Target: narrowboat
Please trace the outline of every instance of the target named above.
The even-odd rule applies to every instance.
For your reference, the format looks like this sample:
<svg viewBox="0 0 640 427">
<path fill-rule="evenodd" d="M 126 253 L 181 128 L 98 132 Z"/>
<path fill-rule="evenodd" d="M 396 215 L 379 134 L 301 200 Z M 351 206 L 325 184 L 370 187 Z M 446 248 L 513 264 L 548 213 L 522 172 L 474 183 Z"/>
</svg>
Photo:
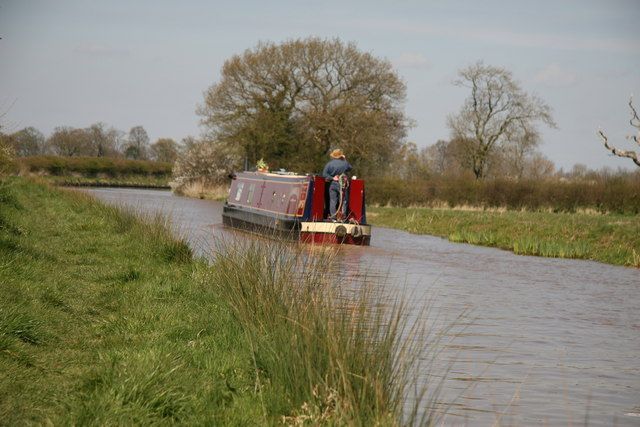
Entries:
<svg viewBox="0 0 640 427">
<path fill-rule="evenodd" d="M 233 174 L 228 197 L 223 208 L 223 223 L 229 226 L 263 234 L 278 236 L 298 240 L 307 243 L 330 243 L 364 245 L 369 245 L 371 237 L 371 226 L 366 223 L 365 196 L 364 180 L 352 178 L 349 182 L 347 212 L 347 216 L 339 222 L 329 221 L 328 184 L 321 176 L 307 175 L 299 175 L 287 172 L 242 172 Z"/>
</svg>

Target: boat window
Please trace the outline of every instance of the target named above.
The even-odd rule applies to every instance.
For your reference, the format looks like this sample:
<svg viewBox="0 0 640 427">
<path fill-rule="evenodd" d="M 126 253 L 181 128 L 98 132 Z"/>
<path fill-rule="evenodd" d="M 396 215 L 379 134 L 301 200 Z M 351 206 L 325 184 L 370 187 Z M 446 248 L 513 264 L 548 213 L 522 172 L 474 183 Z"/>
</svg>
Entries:
<svg viewBox="0 0 640 427">
<path fill-rule="evenodd" d="M 250 185 L 247 200 L 247 204 L 251 204 L 252 202 L 253 197 L 255 188 L 255 184 L 253 183 L 251 184 Z"/>
<path fill-rule="evenodd" d="M 244 185 L 244 183 L 242 182 L 238 184 L 235 199 L 235 201 L 239 201 L 241 197 Z"/>
<path fill-rule="evenodd" d="M 286 194 L 284 193 L 283 192 L 282 197 L 280 201 L 280 204 L 283 204 L 284 203 L 286 198 Z"/>
<path fill-rule="evenodd" d="M 272 194 L 271 204 L 272 206 L 276 198 L 277 193 L 275 190 Z"/>
</svg>

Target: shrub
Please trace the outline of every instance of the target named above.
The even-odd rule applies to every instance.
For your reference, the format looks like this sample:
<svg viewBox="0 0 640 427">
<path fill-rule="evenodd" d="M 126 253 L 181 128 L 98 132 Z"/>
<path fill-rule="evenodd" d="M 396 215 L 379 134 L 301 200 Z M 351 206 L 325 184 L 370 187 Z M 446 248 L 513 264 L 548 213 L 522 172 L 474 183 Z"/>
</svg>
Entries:
<svg viewBox="0 0 640 427">
<path fill-rule="evenodd" d="M 11 147 L 5 142 L 3 138 L 0 138 L 0 176 L 11 173 L 15 170 L 16 166 L 14 158 L 14 153 Z"/>
<path fill-rule="evenodd" d="M 228 174 L 238 169 L 241 163 L 241 157 L 237 151 L 222 144 L 211 142 L 203 141 L 195 143 L 188 147 L 186 151 L 180 155 L 176 161 L 173 175 L 179 191 L 181 187 L 186 186 L 194 182 L 198 182 L 205 186 L 216 186 L 226 182 Z"/>
<path fill-rule="evenodd" d="M 119 177 L 137 175 L 154 176 L 158 177 L 171 175 L 172 166 L 170 163 L 139 160 L 133 160 L 103 157 L 70 157 L 48 156 L 34 156 L 30 157 L 21 158 L 19 162 L 23 169 L 33 173 L 44 173 L 54 175 L 64 175 L 76 173 L 92 177 L 101 174 L 107 175 L 110 177 Z"/>
<path fill-rule="evenodd" d="M 403 206 L 418 205 L 436 207 L 444 204 L 450 207 L 469 205 L 484 208 L 497 208 L 537 210 L 550 210 L 560 212 L 574 212 L 580 209 L 593 209 L 600 212 L 611 212 L 633 214 L 640 214 L 640 173 L 601 177 L 589 180 L 569 180 L 553 179 L 540 181 L 532 180 L 522 180 L 518 181 L 501 178 L 480 181 L 474 179 L 437 177 L 415 181 L 407 181 L 399 179 L 372 179 L 367 182 L 367 201 L 372 204 Z"/>
</svg>

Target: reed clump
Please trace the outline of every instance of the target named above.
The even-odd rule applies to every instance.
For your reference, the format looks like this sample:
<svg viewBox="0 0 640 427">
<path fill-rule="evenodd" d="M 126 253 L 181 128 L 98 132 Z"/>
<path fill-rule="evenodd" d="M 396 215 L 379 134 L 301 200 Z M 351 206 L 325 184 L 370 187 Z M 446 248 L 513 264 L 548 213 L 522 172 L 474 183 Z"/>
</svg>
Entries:
<svg viewBox="0 0 640 427">
<path fill-rule="evenodd" d="M 220 185 L 221 184 L 209 183 L 203 179 L 197 179 L 195 180 L 186 180 L 179 182 L 171 182 L 171 186 L 174 193 L 178 195 L 187 197 L 211 200 L 223 200 L 228 196 L 229 188 L 227 183 Z"/>
<path fill-rule="evenodd" d="M 222 244 L 218 247 L 210 278 L 211 283 L 225 293 L 233 312 L 245 331 L 245 339 L 253 351 L 255 386 L 266 412 L 274 412 L 281 399 L 274 401 L 261 391 L 267 385 L 295 409 L 288 415 L 281 416 L 285 424 L 327 424 L 386 425 L 428 423 L 432 420 L 428 412 L 418 421 L 419 406 L 424 404 L 424 386 L 412 400 L 414 407 L 408 410 L 404 403 L 414 385 L 419 354 L 424 355 L 427 343 L 425 331 L 408 324 L 405 305 L 400 301 L 387 299 L 365 280 L 346 279 L 336 268 L 336 252 L 310 252 L 299 246 L 275 241 L 253 240 Z"/>
</svg>

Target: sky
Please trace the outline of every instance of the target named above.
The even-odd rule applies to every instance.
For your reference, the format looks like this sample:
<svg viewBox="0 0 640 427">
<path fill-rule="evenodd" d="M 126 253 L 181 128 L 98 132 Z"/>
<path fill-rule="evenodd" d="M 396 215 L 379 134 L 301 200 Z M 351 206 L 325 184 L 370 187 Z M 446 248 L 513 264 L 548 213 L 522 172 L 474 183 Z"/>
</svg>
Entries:
<svg viewBox="0 0 640 427">
<path fill-rule="evenodd" d="M 407 86 L 406 114 L 416 123 L 407 137 L 421 148 L 451 136 L 446 124 L 447 116 L 458 112 L 468 92 L 452 84 L 459 70 L 478 61 L 510 70 L 525 92 L 538 95 L 551 106 L 559 129 L 540 128 L 543 140 L 540 150 L 558 166 L 569 170 L 576 162 L 592 168 L 634 168 L 632 161 L 608 155 L 596 133 L 602 127 L 613 144 L 624 149 L 634 149 L 632 142 L 624 138 L 635 130 L 629 124 L 629 97 L 636 93 L 635 104 L 640 111 L 640 0 L 470 1 L 292 1 L 254 1 L 0 0 L 0 111 L 15 130 L 32 125 L 48 136 L 56 126 L 86 127 L 100 121 L 125 131 L 142 124 L 153 141 L 163 136 L 179 140 L 188 135 L 200 136 L 199 118 L 195 112 L 205 90 L 219 79 L 223 61 L 263 41 L 278 41 L 315 36 L 355 42 L 360 49 L 390 61 Z"/>
</svg>

